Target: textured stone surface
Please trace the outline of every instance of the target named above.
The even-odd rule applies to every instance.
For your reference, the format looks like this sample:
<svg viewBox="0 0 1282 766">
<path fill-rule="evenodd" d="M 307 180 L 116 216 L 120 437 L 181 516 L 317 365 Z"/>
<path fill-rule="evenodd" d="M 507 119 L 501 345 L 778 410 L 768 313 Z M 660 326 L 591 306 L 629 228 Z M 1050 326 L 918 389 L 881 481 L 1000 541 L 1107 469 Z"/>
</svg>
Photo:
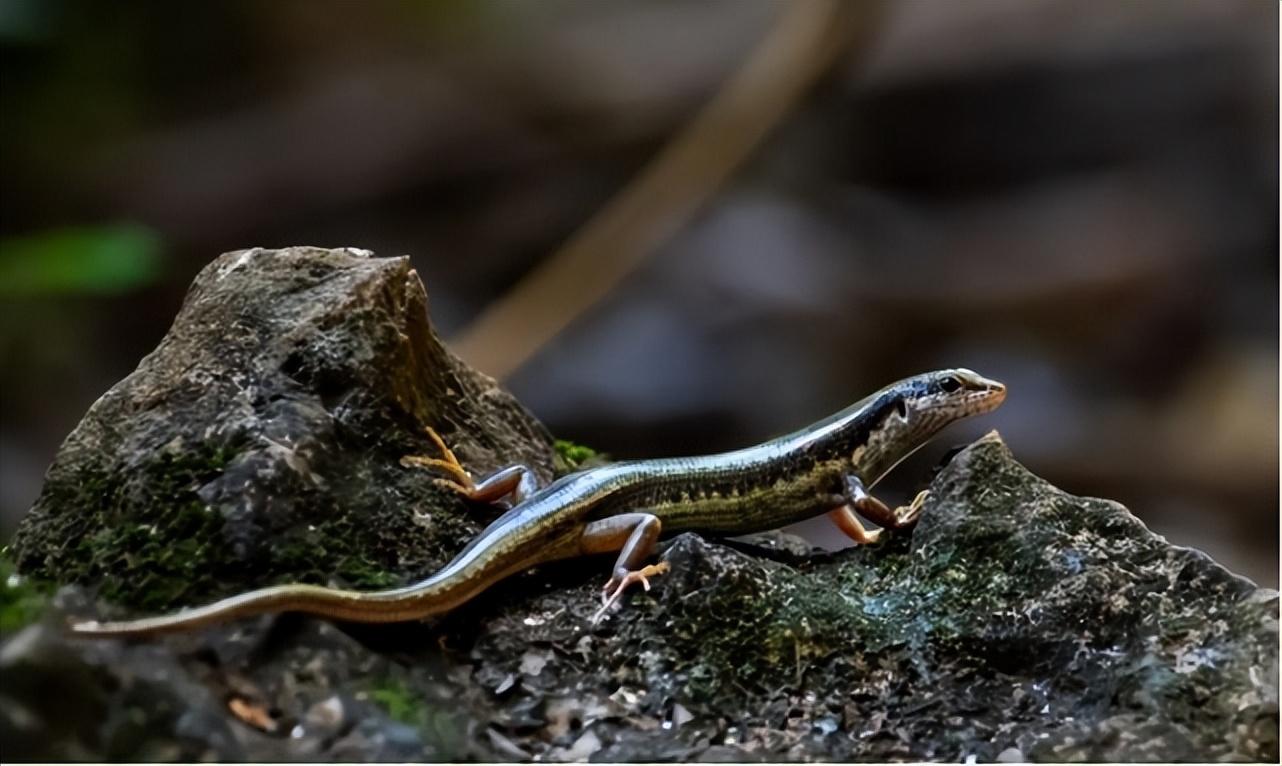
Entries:
<svg viewBox="0 0 1282 766">
<path fill-rule="evenodd" d="M 269 582 L 300 579 L 368 587 L 386 586 L 429 574 L 486 521 L 433 483 L 427 472 L 403 469 L 397 461 L 407 453 L 435 451 L 422 429 L 432 424 L 473 470 L 483 472 L 517 459 L 551 476 L 552 442 L 541 425 L 490 379 L 465 367 L 443 347 L 428 323 L 425 290 L 406 258 L 373 258 L 363 251 L 291 248 L 231 252 L 216 259 L 198 275 L 169 333 L 139 367 L 97 401 L 62 445 L 41 494 L 16 536 L 12 550 L 22 572 L 66 582 L 102 583 L 104 595 L 122 604 L 152 610 L 199 601 Z"/>
<path fill-rule="evenodd" d="M 1023 469 L 994 434 L 967 448 L 939 471 L 918 528 L 871 546 L 815 554 L 777 534 L 746 541 L 714 541 L 690 534 L 672 539 L 662 554 L 674 570 L 601 624 L 590 623 L 609 560 L 573 560 L 514 577 L 440 620 L 409 625 L 341 626 L 295 616 L 267 617 L 146 642 L 68 641 L 58 629 L 65 614 L 92 615 L 160 601 L 192 601 L 274 579 L 357 580 L 343 566 L 399 582 L 423 574 L 456 552 L 484 520 L 396 460 L 426 447 L 418 433 L 424 423 L 441 425 L 478 472 L 514 457 L 550 467 L 548 438 L 514 401 L 446 355 L 424 322 L 422 290 L 403 259 L 376 260 L 338 251 L 296 250 L 225 255 L 203 273 L 166 342 L 94 408 L 69 440 L 16 547 L 22 572 L 91 585 L 63 587 L 38 622 L 16 632 L 7 611 L 0 655 L 0 730 L 7 758 L 290 760 L 965 760 L 1276 760 L 1278 756 L 1278 593 L 1255 588 L 1196 551 L 1170 546 L 1115 502 L 1069 496 Z M 31 615 L 38 595 L 13 577 L 0 584 L 4 604 Z M 164 521 L 175 498 L 213 520 L 190 529 Z M 308 556 L 283 555 L 304 523 L 322 532 Z M 135 582 L 159 557 L 173 566 L 163 579 Z M 84 483 L 110 490 L 96 502 Z M 128 523 L 152 528 L 119 536 Z"/>
</svg>

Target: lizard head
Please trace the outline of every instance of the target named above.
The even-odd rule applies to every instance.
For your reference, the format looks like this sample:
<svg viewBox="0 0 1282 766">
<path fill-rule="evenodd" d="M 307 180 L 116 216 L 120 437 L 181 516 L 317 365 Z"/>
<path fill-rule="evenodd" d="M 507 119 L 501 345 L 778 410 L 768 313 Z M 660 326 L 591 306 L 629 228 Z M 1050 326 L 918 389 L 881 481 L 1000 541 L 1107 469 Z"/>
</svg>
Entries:
<svg viewBox="0 0 1282 766">
<path fill-rule="evenodd" d="M 883 428 L 897 433 L 908 441 L 924 441 L 951 422 L 970 416 L 989 412 L 997 408 L 1005 399 L 1006 389 L 1004 385 L 965 368 L 957 368 L 920 374 L 885 389 L 891 406 L 883 422 Z"/>
<path fill-rule="evenodd" d="M 968 369 L 958 368 L 920 374 L 888 386 L 873 397 L 874 426 L 853 459 L 867 481 L 874 481 L 952 422 L 994 410 L 1004 401 L 1006 390 L 1002 383 L 986 378 Z"/>
<path fill-rule="evenodd" d="M 957 368 L 929 373 L 919 376 L 921 382 L 915 393 L 908 395 L 911 401 L 910 408 L 923 412 L 936 412 L 950 420 L 989 412 L 997 408 L 1005 400 L 1006 390 L 1004 384 L 984 377 L 968 369 Z"/>
</svg>

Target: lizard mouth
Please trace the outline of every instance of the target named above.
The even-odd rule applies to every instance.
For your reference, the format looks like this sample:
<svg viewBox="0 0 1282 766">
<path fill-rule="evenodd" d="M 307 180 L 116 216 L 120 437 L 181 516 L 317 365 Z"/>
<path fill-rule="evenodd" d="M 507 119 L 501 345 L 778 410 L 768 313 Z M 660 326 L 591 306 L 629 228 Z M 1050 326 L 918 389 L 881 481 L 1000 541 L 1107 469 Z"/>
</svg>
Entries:
<svg viewBox="0 0 1282 766">
<path fill-rule="evenodd" d="M 969 369 L 960 368 L 949 372 L 951 379 L 961 383 L 960 397 L 954 394 L 953 406 L 960 416 L 969 416 L 990 412 L 1002 404 L 1006 396 L 1006 386 L 1001 382 L 987 378 Z"/>
<path fill-rule="evenodd" d="M 993 411 L 1003 403 L 1006 397 L 1006 386 L 1000 382 L 986 378 L 982 380 L 982 388 L 967 394 L 967 408 L 973 414 L 980 414 Z"/>
</svg>

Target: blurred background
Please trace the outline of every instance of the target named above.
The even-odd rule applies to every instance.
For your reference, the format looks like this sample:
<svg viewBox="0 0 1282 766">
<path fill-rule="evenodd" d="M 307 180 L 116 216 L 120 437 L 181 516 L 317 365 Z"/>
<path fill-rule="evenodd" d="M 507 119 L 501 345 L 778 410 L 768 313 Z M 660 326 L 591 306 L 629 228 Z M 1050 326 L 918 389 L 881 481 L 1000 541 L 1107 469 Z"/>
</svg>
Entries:
<svg viewBox="0 0 1282 766">
<path fill-rule="evenodd" d="M 902 376 L 944 366 L 967 366 L 1008 383 L 1011 396 L 998 413 L 954 429 L 891 477 L 879 495 L 903 503 L 950 448 L 997 427 L 1023 463 L 1070 492 L 1115 498 L 1172 541 L 1198 547 L 1263 585 L 1278 586 L 1278 5 L 1264 0 L 1153 0 L 1116 4 L 1045 0 L 906 1 L 823 19 L 831 57 L 804 43 L 757 77 L 798 76 L 800 97 L 773 115 L 749 101 L 734 124 L 764 134 L 721 184 L 674 177 L 664 194 L 702 183 L 706 204 L 648 221 L 590 254 L 603 263 L 632 251 L 646 256 L 551 339 L 520 350 L 530 358 L 504 375 L 507 385 L 557 434 L 621 457 L 698 453 L 742 446 L 805 425 Z M 329 2 L 116 3 L 4 0 L 0 4 L 0 184 L 0 537 L 7 539 L 33 500 L 59 443 L 93 401 L 159 342 L 195 273 L 223 250 L 308 244 L 365 247 L 381 255 L 410 254 L 429 289 L 435 323 L 475 360 L 501 358 L 516 335 L 486 336 L 475 323 L 631 185 L 783 25 L 789 6 L 768 0 Z M 561 279 L 543 302 L 573 304 L 583 285 Z M 833 543 L 824 521 L 805 527 L 821 545 Z"/>
</svg>

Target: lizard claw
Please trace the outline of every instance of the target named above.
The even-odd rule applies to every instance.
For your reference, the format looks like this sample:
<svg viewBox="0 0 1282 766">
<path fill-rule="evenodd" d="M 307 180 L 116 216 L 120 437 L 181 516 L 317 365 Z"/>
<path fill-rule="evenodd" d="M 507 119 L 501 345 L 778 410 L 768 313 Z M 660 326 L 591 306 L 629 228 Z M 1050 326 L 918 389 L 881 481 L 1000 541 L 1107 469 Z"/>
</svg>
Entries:
<svg viewBox="0 0 1282 766">
<path fill-rule="evenodd" d="M 670 567 L 665 561 L 654 565 L 649 565 L 639 570 L 630 571 L 621 577 L 616 575 L 607 582 L 603 589 L 601 608 L 595 613 L 591 621 L 594 625 L 598 623 L 610 607 L 620 599 L 629 586 L 639 582 L 647 592 L 651 586 L 648 578 L 668 571 Z"/>
<path fill-rule="evenodd" d="M 474 481 L 436 431 L 430 427 L 426 427 L 425 431 L 443 457 L 435 458 L 418 455 L 405 455 L 399 461 L 403 467 L 409 468 L 440 469 L 449 474 L 452 478 L 434 480 L 438 485 L 450 488 L 462 494 L 469 494 L 475 487 Z"/>
<path fill-rule="evenodd" d="M 471 489 L 464 485 L 454 480 L 436 477 L 431 480 L 433 484 L 457 493 L 466 497 L 470 495 Z M 408 456 L 402 459 L 403 466 L 406 460 L 412 456 Z"/>
<path fill-rule="evenodd" d="M 897 527 L 906 527 L 916 522 L 929 495 L 929 490 L 921 490 L 914 498 L 909 505 L 896 508 L 894 512 Z"/>
</svg>

